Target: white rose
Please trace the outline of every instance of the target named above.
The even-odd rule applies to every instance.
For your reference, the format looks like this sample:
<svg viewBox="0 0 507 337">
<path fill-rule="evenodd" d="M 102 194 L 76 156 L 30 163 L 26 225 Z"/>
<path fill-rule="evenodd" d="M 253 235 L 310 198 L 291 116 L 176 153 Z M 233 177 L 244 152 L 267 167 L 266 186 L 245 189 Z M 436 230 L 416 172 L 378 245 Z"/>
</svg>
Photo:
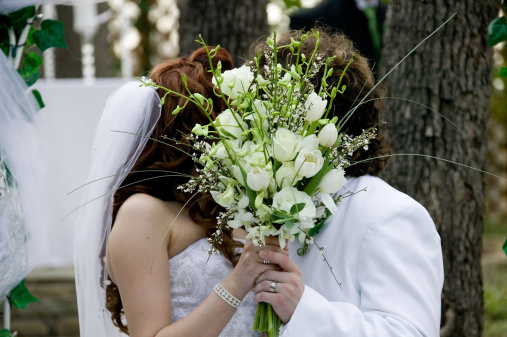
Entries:
<svg viewBox="0 0 507 337">
<path fill-rule="evenodd" d="M 310 122 L 316 121 L 320 119 L 326 108 L 327 104 L 327 100 L 324 100 L 313 91 L 308 97 L 304 105 L 307 110 L 308 110 L 305 119 Z"/>
<path fill-rule="evenodd" d="M 278 209 L 283 210 L 290 214 L 291 207 L 298 203 L 303 203 L 305 204 L 302 210 L 297 213 L 299 222 L 306 225 L 312 223 L 316 215 L 316 209 L 310 197 L 304 192 L 300 191 L 293 187 L 285 187 L 280 191 L 276 193 L 273 197 L 273 207 Z"/>
<path fill-rule="evenodd" d="M 318 138 L 318 140 L 321 146 L 326 147 L 330 147 L 334 145 L 336 141 L 338 136 L 338 132 L 336 127 L 335 125 L 330 123 L 324 126 L 319 133 Z"/>
<path fill-rule="evenodd" d="M 296 158 L 295 163 L 295 167 L 299 174 L 308 178 L 312 177 L 319 172 L 323 165 L 324 160 L 320 151 L 319 150 L 309 151 L 303 148 L 300 152 Z"/>
<path fill-rule="evenodd" d="M 248 66 L 242 66 L 242 67 L 229 70 L 225 71 L 222 75 L 223 81 L 220 86 L 222 93 L 228 96 L 233 100 L 237 98 L 241 92 L 243 94 L 248 91 L 251 83 L 254 79 L 254 75 Z M 217 85 L 215 78 L 213 76 L 212 83 Z"/>
<path fill-rule="evenodd" d="M 281 167 L 280 166 L 276 172 L 276 181 L 279 187 L 283 187 L 281 188 L 292 186 L 301 179 L 297 177 L 297 171 L 295 167 L 294 162 L 290 161 L 292 162 L 284 162 Z"/>
<path fill-rule="evenodd" d="M 242 134 L 244 130 L 248 129 L 247 125 L 236 113 L 234 116 L 230 109 L 226 109 L 216 118 L 215 123 L 217 127 L 219 132 L 226 131 L 227 132 L 237 139 L 244 140 L 245 138 Z"/>
<path fill-rule="evenodd" d="M 270 175 L 269 174 L 264 168 L 260 167 L 254 167 L 248 172 L 247 177 L 247 184 L 249 188 L 255 191 L 260 191 L 265 189 L 268 187 L 270 179 Z"/>
<path fill-rule="evenodd" d="M 273 138 L 273 156 L 280 162 L 286 162 L 292 160 L 296 155 L 299 149 L 300 140 L 300 136 L 298 136 L 289 130 L 284 128 L 279 128 L 276 132 Z"/>
<path fill-rule="evenodd" d="M 319 189 L 324 193 L 335 193 L 341 189 L 345 185 L 347 181 L 344 170 L 340 167 L 337 169 L 333 169 L 326 173 L 319 184 Z"/>
<path fill-rule="evenodd" d="M 300 147 L 301 149 L 305 149 L 309 151 L 313 151 L 318 149 L 319 143 L 319 141 L 315 133 L 304 138 L 303 139 L 301 142 L 301 146 Z"/>
</svg>

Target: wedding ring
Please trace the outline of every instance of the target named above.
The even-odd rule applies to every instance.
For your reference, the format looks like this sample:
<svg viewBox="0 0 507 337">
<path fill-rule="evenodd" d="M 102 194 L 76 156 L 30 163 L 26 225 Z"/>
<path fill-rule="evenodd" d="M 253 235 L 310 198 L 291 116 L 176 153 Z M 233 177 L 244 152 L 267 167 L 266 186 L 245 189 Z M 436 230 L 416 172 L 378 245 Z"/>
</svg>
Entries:
<svg viewBox="0 0 507 337">
<path fill-rule="evenodd" d="M 272 293 L 275 293 L 275 290 L 277 283 L 276 281 L 272 281 L 270 285 L 269 291 Z"/>
<path fill-rule="evenodd" d="M 263 260 L 263 264 L 270 264 L 271 262 L 267 260 Z"/>
</svg>

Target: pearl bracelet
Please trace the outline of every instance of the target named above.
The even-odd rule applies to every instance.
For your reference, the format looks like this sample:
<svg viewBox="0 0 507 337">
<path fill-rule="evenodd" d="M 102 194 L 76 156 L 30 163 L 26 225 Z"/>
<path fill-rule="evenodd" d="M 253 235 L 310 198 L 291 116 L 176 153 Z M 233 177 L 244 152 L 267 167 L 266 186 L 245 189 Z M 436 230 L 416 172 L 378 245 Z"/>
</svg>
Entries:
<svg viewBox="0 0 507 337">
<path fill-rule="evenodd" d="M 225 289 L 222 287 L 220 283 L 219 283 L 213 289 L 216 294 L 228 304 L 236 309 L 239 308 L 241 301 L 237 298 L 231 294 Z"/>
</svg>

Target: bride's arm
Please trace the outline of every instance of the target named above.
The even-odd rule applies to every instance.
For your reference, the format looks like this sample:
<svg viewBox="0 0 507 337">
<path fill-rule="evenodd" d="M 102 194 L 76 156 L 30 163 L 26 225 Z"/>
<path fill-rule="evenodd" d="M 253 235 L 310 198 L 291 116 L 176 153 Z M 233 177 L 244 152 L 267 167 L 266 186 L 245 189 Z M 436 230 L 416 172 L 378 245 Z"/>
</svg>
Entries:
<svg viewBox="0 0 507 337">
<path fill-rule="evenodd" d="M 218 336 L 231 318 L 236 310 L 213 292 L 192 312 L 188 316 L 172 325 L 172 318 L 168 253 L 169 235 L 161 241 L 172 219 L 168 219 L 168 212 L 163 203 L 151 200 L 155 198 L 146 196 L 124 204 L 118 213 L 115 223 L 108 242 L 108 258 L 116 284 L 119 289 L 131 337 L 196 336 Z M 273 269 L 274 265 L 263 265 L 258 255 L 259 248 L 247 243 L 237 266 L 221 283 L 224 288 L 240 300 L 253 288 L 255 278 L 267 269 Z"/>
</svg>

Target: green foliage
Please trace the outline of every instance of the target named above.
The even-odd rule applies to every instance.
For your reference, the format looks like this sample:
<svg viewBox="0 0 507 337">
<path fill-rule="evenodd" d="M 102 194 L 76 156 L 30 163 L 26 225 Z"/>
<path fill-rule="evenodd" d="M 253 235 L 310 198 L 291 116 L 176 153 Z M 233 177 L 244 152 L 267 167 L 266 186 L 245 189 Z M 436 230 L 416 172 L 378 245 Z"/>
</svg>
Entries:
<svg viewBox="0 0 507 337">
<path fill-rule="evenodd" d="M 504 282 L 507 277 L 507 269 L 504 267 L 498 269 L 497 273 L 493 276 L 485 280 L 484 290 L 485 316 L 485 328 L 483 336 L 486 337 L 504 337 L 507 330 L 507 284 Z"/>
<path fill-rule="evenodd" d="M 6 329 L 2 329 L 1 331 L 0 329 L 0 337 L 10 337 L 14 336 L 10 333 L 10 331 Z"/>
<path fill-rule="evenodd" d="M 64 24 L 63 22 L 52 20 L 45 20 L 41 22 L 41 29 L 33 33 L 33 40 L 42 53 L 49 48 L 53 47 L 62 48 L 66 49 L 67 47 L 63 32 Z"/>
<path fill-rule="evenodd" d="M 285 5 L 288 9 L 293 8 L 300 8 L 302 7 L 301 0 L 284 0 L 284 3 Z"/>
<path fill-rule="evenodd" d="M 39 105 L 39 106 L 41 109 L 45 107 L 45 105 L 42 99 L 40 92 L 37 90 L 32 90 L 32 92 L 36 99 Z"/>
<path fill-rule="evenodd" d="M 23 67 L 19 71 L 21 76 L 29 86 L 34 83 L 36 79 L 29 85 L 27 80 L 39 77 L 38 70 L 40 66 L 43 62 L 42 58 L 35 52 L 31 52 L 23 54 Z"/>
<path fill-rule="evenodd" d="M 19 309 L 24 309 L 30 303 L 39 301 L 33 296 L 25 286 L 25 281 L 24 279 L 9 293 L 9 300 L 13 306 Z"/>
<path fill-rule="evenodd" d="M 499 43 L 507 41 L 507 19 L 505 15 L 496 19 L 491 22 L 488 28 L 488 45 L 491 47 Z M 502 67 L 498 76 L 507 77 L 507 67 Z M 504 13 L 507 13 L 507 1 L 503 1 L 504 9 Z"/>
<path fill-rule="evenodd" d="M 496 19 L 492 22 L 491 23 L 488 28 L 488 45 L 491 47 L 499 43 L 507 40 L 507 20 L 505 16 L 503 16 Z"/>
</svg>

